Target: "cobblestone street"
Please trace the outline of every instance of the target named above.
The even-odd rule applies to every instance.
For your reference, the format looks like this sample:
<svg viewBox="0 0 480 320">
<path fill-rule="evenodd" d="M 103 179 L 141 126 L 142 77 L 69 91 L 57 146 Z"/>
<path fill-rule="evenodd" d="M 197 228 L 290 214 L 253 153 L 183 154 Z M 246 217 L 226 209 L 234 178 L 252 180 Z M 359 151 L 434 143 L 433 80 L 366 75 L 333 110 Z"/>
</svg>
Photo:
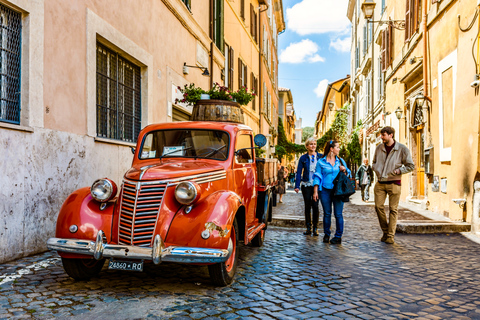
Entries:
<svg viewBox="0 0 480 320">
<path fill-rule="evenodd" d="M 458 234 L 424 235 L 397 234 L 394 246 L 380 242 L 381 234 L 372 204 L 366 205 L 354 200 L 345 207 L 345 231 L 342 245 L 322 244 L 322 232 L 319 237 L 302 235 L 303 229 L 269 227 L 264 246 L 260 248 L 241 247 L 241 260 L 234 283 L 228 287 L 218 288 L 211 285 L 206 266 L 187 266 L 165 263 L 158 266 L 146 265 L 143 273 L 110 271 L 105 268 L 99 277 L 86 282 L 75 282 L 64 273 L 57 253 L 49 252 L 0 265 L 0 319 L 24 318 L 47 319 L 53 318 L 96 319 L 288 319 L 480 319 L 480 261 L 480 245 Z M 289 192 L 275 210 L 284 214 L 293 207 L 301 211 L 302 195 Z"/>
</svg>

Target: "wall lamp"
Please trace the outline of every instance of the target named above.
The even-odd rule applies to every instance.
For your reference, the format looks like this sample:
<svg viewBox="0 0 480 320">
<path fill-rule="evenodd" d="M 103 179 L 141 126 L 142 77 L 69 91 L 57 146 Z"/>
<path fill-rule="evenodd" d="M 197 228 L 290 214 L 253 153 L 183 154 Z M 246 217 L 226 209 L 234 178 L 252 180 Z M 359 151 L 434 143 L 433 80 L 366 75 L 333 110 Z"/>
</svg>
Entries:
<svg viewBox="0 0 480 320">
<path fill-rule="evenodd" d="M 186 65 L 186 61 L 183 66 L 183 73 L 185 74 L 189 74 L 189 67 L 193 68 L 197 68 L 203 70 L 203 71 L 202 75 L 206 76 L 210 76 L 210 74 L 208 70 L 208 69 L 209 68 L 196 66 Z"/>
<path fill-rule="evenodd" d="M 379 23 L 379 25 L 386 24 L 390 25 L 394 28 L 400 30 L 404 30 L 405 28 L 405 20 L 398 20 L 376 21 L 371 20 L 373 19 L 374 11 L 376 4 L 374 0 L 366 0 L 361 4 L 361 9 L 369 23 Z"/>
<path fill-rule="evenodd" d="M 398 120 L 400 120 L 402 117 L 403 111 L 399 105 L 395 111 L 395 114 Z"/>
</svg>

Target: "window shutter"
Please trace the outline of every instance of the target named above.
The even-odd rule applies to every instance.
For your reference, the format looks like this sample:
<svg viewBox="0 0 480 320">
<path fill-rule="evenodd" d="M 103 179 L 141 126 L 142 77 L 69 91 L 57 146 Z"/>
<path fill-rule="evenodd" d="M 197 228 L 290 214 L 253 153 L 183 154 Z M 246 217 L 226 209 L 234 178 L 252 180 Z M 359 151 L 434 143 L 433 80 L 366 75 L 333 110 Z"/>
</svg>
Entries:
<svg viewBox="0 0 480 320">
<path fill-rule="evenodd" d="M 255 86 L 255 77 L 253 72 L 251 72 L 251 86 L 250 86 L 252 90 L 256 93 Z M 252 100 L 252 109 L 255 110 L 255 104 L 256 102 L 255 95 Z"/>
<path fill-rule="evenodd" d="M 252 37 L 255 38 L 254 33 L 255 29 L 254 31 L 254 8 L 252 4 L 250 4 L 250 32 Z"/>
<path fill-rule="evenodd" d="M 367 27 L 365 24 L 363 27 L 363 37 L 364 35 L 363 42 L 363 55 L 365 55 L 367 50 Z"/>
<path fill-rule="evenodd" d="M 411 31 L 412 36 L 417 30 L 419 25 L 419 8 L 420 8 L 419 4 L 419 0 L 412 0 L 412 4 L 413 6 L 411 9 L 413 21 L 413 27 Z"/>
<path fill-rule="evenodd" d="M 381 68 L 380 70 L 383 72 L 385 72 L 387 67 L 386 66 L 387 62 L 386 61 L 387 40 L 387 30 L 384 30 L 382 34 L 382 39 L 381 52 L 380 57 L 381 55 L 381 60 L 380 64 Z"/>
<path fill-rule="evenodd" d="M 259 41 L 259 36 L 258 23 L 258 19 L 257 14 L 258 13 L 254 12 L 254 38 L 257 44 Z"/>
<path fill-rule="evenodd" d="M 386 54 L 385 69 L 386 69 L 391 65 L 392 61 L 392 46 L 393 42 L 392 40 L 393 30 L 393 26 L 390 22 L 387 29 L 386 48 Z"/>
<path fill-rule="evenodd" d="M 229 90 L 232 91 L 233 91 L 233 87 L 234 71 L 234 49 L 232 48 L 230 48 L 229 60 L 229 69 L 230 67 L 229 74 Z"/>
<path fill-rule="evenodd" d="M 245 0 L 241 0 L 240 3 L 240 16 L 245 23 Z"/>
<path fill-rule="evenodd" d="M 240 58 L 238 58 L 238 88 L 239 90 L 242 84 L 242 71 L 243 67 L 242 66 L 242 62 Z"/>
<path fill-rule="evenodd" d="M 247 89 L 248 87 L 248 68 L 246 64 L 244 64 L 243 67 L 243 87 L 244 85 Z"/>
</svg>

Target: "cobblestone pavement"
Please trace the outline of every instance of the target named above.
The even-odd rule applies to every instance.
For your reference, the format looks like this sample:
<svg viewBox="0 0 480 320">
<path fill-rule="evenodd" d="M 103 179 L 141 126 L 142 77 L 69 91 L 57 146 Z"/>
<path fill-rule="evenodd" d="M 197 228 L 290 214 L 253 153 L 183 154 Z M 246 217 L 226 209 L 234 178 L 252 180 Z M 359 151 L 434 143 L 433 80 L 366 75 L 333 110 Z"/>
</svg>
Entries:
<svg viewBox="0 0 480 320">
<path fill-rule="evenodd" d="M 341 245 L 324 244 L 321 237 L 304 236 L 301 229 L 269 228 L 263 248 L 241 247 L 241 260 L 234 283 L 230 287 L 218 288 L 211 284 L 206 267 L 171 264 L 146 265 L 143 273 L 103 270 L 99 277 L 86 282 L 75 282 L 65 274 L 56 253 L 49 252 L 0 265 L 0 319 L 30 318 L 43 319 L 236 319 L 480 319 L 480 261 L 480 246 L 460 235 L 419 235 L 397 234 L 395 245 L 388 245 L 379 241 L 381 234 L 372 206 L 354 201 L 345 206 L 345 234 Z M 301 195 L 287 194 L 285 205 L 293 197 L 298 197 L 297 207 L 301 205 Z M 275 210 L 282 213 L 287 209 L 280 204 Z"/>
</svg>

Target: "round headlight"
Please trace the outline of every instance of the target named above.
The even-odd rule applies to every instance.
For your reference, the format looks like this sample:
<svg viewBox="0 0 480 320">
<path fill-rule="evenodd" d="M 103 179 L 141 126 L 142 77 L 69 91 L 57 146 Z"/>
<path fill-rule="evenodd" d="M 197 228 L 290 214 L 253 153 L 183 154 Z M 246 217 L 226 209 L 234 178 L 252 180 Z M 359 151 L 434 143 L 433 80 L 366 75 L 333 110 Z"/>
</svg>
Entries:
<svg viewBox="0 0 480 320">
<path fill-rule="evenodd" d="M 106 202 L 112 199 L 116 196 L 117 190 L 117 186 L 112 180 L 104 178 L 106 179 L 99 179 L 94 182 L 91 187 L 91 194 L 94 199 L 100 202 Z"/>
<path fill-rule="evenodd" d="M 198 200 L 199 192 L 199 188 L 197 184 L 192 182 L 181 182 L 176 186 L 175 193 L 175 197 L 178 202 L 185 205 L 188 205 L 192 203 L 196 200 Z"/>
</svg>

